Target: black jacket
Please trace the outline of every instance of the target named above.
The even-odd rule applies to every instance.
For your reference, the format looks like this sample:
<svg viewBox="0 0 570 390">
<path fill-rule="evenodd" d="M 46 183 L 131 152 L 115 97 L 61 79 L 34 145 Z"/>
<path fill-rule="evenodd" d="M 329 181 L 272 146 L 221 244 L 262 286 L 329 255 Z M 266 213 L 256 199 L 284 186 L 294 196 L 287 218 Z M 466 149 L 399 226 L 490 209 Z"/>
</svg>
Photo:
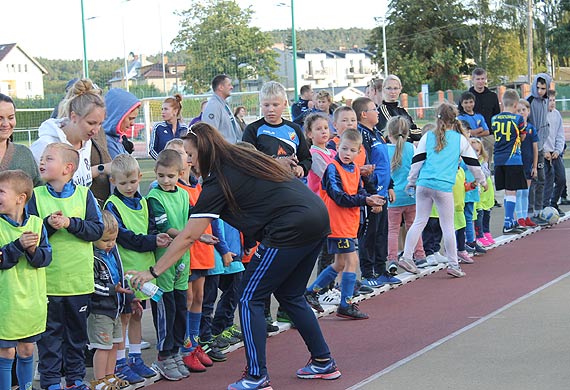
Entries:
<svg viewBox="0 0 570 390">
<path fill-rule="evenodd" d="M 385 135 L 384 130 L 390 118 L 397 116 L 405 117 L 409 121 L 410 125 L 410 131 L 408 139 L 409 142 L 419 141 L 421 137 L 421 129 L 414 122 L 412 118 L 406 110 L 406 109 L 398 105 L 398 102 L 384 102 L 378 107 L 379 115 L 378 120 L 379 120 L 378 124 L 375 126 L 378 131 Z"/>
</svg>

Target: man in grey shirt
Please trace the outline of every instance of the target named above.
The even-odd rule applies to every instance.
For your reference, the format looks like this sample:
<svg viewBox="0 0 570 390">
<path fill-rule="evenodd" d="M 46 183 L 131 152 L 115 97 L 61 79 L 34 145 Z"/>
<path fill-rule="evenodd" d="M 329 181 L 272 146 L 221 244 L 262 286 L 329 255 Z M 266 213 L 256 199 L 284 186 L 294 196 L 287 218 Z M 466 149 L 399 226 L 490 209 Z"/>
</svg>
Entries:
<svg viewBox="0 0 570 390">
<path fill-rule="evenodd" d="M 242 132 L 232 112 L 225 99 L 229 97 L 233 89 L 232 80 L 226 75 L 222 74 L 214 77 L 212 81 L 212 90 L 214 94 L 210 97 L 202 114 L 202 121 L 211 125 L 217 129 L 228 142 L 234 144 L 242 140 Z"/>
</svg>

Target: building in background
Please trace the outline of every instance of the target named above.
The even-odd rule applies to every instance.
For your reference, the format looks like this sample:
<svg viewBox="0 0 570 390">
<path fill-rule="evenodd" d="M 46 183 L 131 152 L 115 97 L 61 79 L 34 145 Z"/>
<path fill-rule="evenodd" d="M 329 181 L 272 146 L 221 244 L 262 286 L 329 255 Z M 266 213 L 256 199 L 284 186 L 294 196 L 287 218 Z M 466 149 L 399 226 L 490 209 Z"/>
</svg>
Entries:
<svg viewBox="0 0 570 390">
<path fill-rule="evenodd" d="M 44 91 L 43 76 L 48 74 L 47 70 L 36 60 L 22 49 L 16 42 L 11 44 L 0 44 L 0 92 L 13 97 L 22 99 L 31 98 L 44 98 Z"/>
</svg>

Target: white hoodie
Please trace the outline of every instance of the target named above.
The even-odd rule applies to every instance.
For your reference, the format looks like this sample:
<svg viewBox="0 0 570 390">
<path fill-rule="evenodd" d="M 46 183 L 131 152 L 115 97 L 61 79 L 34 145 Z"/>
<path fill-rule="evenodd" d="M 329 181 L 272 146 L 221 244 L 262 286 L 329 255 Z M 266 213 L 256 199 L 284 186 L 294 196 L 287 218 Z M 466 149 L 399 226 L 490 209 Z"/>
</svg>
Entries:
<svg viewBox="0 0 570 390">
<path fill-rule="evenodd" d="M 67 119 L 55 119 L 51 118 L 43 122 L 38 129 L 38 134 L 39 138 L 33 142 L 30 148 L 38 165 L 39 161 L 47 145 L 59 142 L 71 145 L 67 140 L 67 136 L 61 128 L 65 126 Z M 88 139 L 78 151 L 80 156 L 79 165 L 73 177 L 74 184 L 90 187 L 92 183 L 91 165 L 90 161 L 91 155 L 91 148 L 92 142 Z"/>
</svg>

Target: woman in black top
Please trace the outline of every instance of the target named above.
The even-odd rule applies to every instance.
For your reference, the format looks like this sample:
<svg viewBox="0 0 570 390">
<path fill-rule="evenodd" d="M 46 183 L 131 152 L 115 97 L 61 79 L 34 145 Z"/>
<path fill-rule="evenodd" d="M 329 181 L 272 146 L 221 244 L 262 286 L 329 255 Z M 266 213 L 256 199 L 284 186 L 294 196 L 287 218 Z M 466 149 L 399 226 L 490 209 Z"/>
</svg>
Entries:
<svg viewBox="0 0 570 390">
<path fill-rule="evenodd" d="M 313 312 L 306 302 L 303 294 L 324 240 L 330 232 L 328 214 L 323 202 L 300 181 L 273 159 L 260 152 L 228 143 L 213 126 L 201 122 L 192 126 L 184 138 L 185 148 L 191 158 L 192 169 L 203 178 L 202 191 L 186 227 L 171 244 L 166 252 L 149 271 L 136 273 L 133 279 L 134 286 L 148 281 L 165 271 L 197 240 L 213 219 L 220 218 L 253 239 L 261 243 L 244 274 L 240 291 L 240 317 L 245 346 L 248 371 L 246 376 L 227 389 L 242 389 L 254 382 L 259 388 L 269 387 L 269 377 L 267 373 L 265 349 L 266 341 L 266 326 L 264 314 L 264 301 L 272 292 L 291 318 L 311 353 L 311 360 L 308 365 L 296 371 L 299 378 L 313 378 L 334 379 L 340 376 Z"/>
</svg>

